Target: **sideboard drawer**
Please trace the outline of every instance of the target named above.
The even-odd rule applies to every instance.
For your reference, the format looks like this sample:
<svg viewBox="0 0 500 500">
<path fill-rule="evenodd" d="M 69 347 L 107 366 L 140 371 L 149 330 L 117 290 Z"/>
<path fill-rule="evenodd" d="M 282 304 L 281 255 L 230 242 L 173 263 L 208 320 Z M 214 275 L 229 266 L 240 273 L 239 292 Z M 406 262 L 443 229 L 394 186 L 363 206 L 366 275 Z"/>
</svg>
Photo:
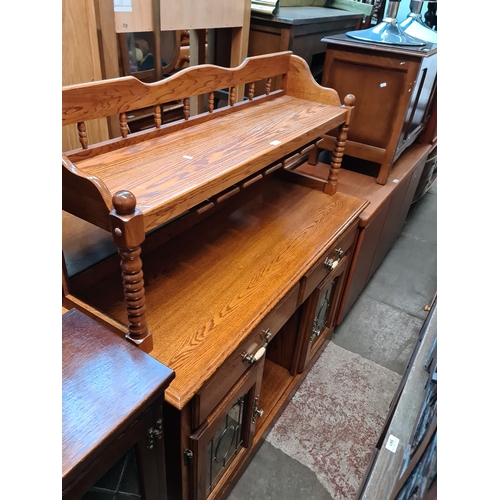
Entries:
<svg viewBox="0 0 500 500">
<path fill-rule="evenodd" d="M 240 348 L 233 353 L 214 375 L 198 392 L 193 399 L 192 416 L 192 427 L 197 428 L 205 419 L 246 370 L 265 354 L 265 349 L 270 341 L 294 313 L 296 309 L 299 292 L 299 283 L 297 283 L 280 302 L 260 323 L 247 338 Z"/>
<path fill-rule="evenodd" d="M 349 255 L 357 234 L 358 227 L 357 224 L 353 224 L 342 237 L 329 247 L 329 248 L 304 276 L 301 282 L 301 292 L 299 298 L 299 305 L 303 303 L 312 292 L 331 271 L 334 268 L 327 265 L 326 261 L 331 261 L 335 267 L 345 260 Z"/>
</svg>

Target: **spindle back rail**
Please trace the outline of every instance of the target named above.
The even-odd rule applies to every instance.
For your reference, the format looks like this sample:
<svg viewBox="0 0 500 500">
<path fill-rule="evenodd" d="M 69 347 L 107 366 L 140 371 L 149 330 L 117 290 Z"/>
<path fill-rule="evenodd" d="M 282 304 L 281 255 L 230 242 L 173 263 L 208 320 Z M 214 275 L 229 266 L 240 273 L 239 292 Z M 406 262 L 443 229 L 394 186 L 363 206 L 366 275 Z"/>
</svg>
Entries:
<svg viewBox="0 0 500 500">
<path fill-rule="evenodd" d="M 148 84 L 131 76 L 62 87 L 62 126 L 77 124 L 82 148 L 62 154 L 63 210 L 111 232 L 120 255 L 128 322 L 126 337 L 148 352 L 152 349 L 152 337 L 147 325 L 143 274 L 140 256 L 142 243 L 149 232 L 193 209 L 204 210 L 211 202 L 231 195 L 279 168 L 293 179 L 332 195 L 335 191 L 355 96 L 347 95 L 342 105 L 336 90 L 322 87 L 315 82 L 305 61 L 288 51 L 247 58 L 240 66 L 233 68 L 204 65 L 187 68 L 164 80 Z M 305 179 L 285 170 L 289 159 L 310 147 L 322 136 L 336 128 L 338 132 L 328 179 Z M 119 114 L 122 136 L 95 144 L 89 144 L 85 122 Z M 156 109 L 155 128 L 130 134 L 127 125 L 127 113 L 152 106 Z M 160 103 L 175 100 L 184 101 L 184 119 L 161 125 Z M 208 95 L 208 111 L 191 118 L 189 110 L 189 97 Z M 219 109 L 214 106 L 214 92 L 228 88 L 228 105 Z M 246 84 L 246 100 L 235 103 L 235 88 Z M 255 97 L 255 82 L 266 80 L 265 94 Z M 271 92 L 271 80 L 282 75 L 282 88 Z"/>
</svg>

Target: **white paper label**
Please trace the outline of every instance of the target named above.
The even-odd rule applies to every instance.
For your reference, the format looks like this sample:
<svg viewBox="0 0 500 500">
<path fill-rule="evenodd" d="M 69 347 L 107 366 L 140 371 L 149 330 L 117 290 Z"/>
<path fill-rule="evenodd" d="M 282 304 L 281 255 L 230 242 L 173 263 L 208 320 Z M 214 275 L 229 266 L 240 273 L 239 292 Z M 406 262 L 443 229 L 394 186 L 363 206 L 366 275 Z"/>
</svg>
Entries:
<svg viewBox="0 0 500 500">
<path fill-rule="evenodd" d="M 275 140 L 271 142 L 270 141 L 270 145 L 275 146 L 281 144 L 281 141 L 277 140 Z"/>
<path fill-rule="evenodd" d="M 190 160 L 194 159 L 193 158 L 193 157 L 187 155 L 183 155 L 183 158 Z"/>
<path fill-rule="evenodd" d="M 397 179 L 393 179 L 393 183 L 397 183 L 400 181 Z"/>
<path fill-rule="evenodd" d="M 399 443 L 399 438 L 396 437 L 390 434 L 386 444 L 386 448 L 390 451 L 394 453 L 395 453 Z"/>
<path fill-rule="evenodd" d="M 114 12 L 132 12 L 132 0 L 114 0 Z"/>
<path fill-rule="evenodd" d="M 384 82 L 380 84 L 380 87 L 386 87 L 387 85 L 388 84 Z"/>
</svg>

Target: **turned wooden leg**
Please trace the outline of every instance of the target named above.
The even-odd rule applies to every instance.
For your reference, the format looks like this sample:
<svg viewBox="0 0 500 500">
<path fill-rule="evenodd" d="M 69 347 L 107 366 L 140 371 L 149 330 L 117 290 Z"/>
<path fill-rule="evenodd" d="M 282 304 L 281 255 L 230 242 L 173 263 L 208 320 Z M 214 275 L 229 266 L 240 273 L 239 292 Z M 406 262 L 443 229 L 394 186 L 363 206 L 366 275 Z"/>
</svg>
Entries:
<svg viewBox="0 0 500 500">
<path fill-rule="evenodd" d="M 114 209 L 110 214 L 113 238 L 121 257 L 121 267 L 128 322 L 128 334 L 125 336 L 138 345 L 146 352 L 150 352 L 153 347 L 152 337 L 147 325 L 145 292 L 142 265 L 142 261 L 140 257 L 141 249 L 140 244 L 145 240 L 145 233 L 142 213 L 136 209 L 136 198 L 130 191 L 120 191 L 114 195 L 112 200 Z"/>
<path fill-rule="evenodd" d="M 352 94 L 348 94 L 345 98 L 343 107 L 348 108 L 348 115 L 345 123 L 338 127 L 338 133 L 333 152 L 332 159 L 327 184 L 325 184 L 324 192 L 328 194 L 335 194 L 337 190 L 337 186 L 338 174 L 342 163 L 349 127 L 350 119 L 355 99 Z"/>
</svg>

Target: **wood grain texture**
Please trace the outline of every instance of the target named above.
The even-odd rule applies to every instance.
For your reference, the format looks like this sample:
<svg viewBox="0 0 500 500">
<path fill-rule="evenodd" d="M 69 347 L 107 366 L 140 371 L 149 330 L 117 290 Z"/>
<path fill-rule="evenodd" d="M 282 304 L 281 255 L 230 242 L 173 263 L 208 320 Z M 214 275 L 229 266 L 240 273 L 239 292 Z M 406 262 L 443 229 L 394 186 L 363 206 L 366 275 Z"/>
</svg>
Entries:
<svg viewBox="0 0 500 500">
<path fill-rule="evenodd" d="M 222 211 L 143 258 L 148 306 L 148 324 L 154 336 L 154 348 L 150 355 L 176 370 L 177 378 L 166 393 L 167 400 L 178 408 L 182 408 L 303 275 L 335 240 L 342 236 L 365 207 L 365 202 L 351 196 L 340 194 L 328 196 L 318 191 L 270 178 L 268 184 L 259 184 L 262 193 L 235 206 L 232 210 Z M 113 275 L 102 281 L 81 294 L 81 300 L 125 323 L 125 311 L 119 276 Z"/>
<path fill-rule="evenodd" d="M 337 91 L 332 88 L 327 88 L 319 85 L 313 80 L 308 66 L 304 59 L 294 56 L 290 60 L 290 64 L 284 86 L 287 95 L 335 106 L 340 106 L 341 104 Z"/>
<path fill-rule="evenodd" d="M 235 68 L 224 68 L 208 64 L 203 64 L 185 69 L 164 80 L 148 84 L 130 76 L 63 87 L 62 94 L 62 126 L 70 124 L 152 106 L 158 103 L 174 101 L 266 78 L 283 74 L 288 71 L 291 52 L 278 53 L 248 58 L 239 66 Z"/>
<path fill-rule="evenodd" d="M 84 160 L 75 165 L 80 171 L 99 179 L 112 194 L 125 188 L 137 197 L 137 207 L 144 215 L 146 232 L 168 220 L 299 148 L 343 122 L 347 113 L 344 109 L 284 95 L 261 105 L 257 105 L 240 110 L 237 115 L 227 115 L 212 121 L 209 126 L 202 124 L 193 126 L 188 129 L 100 155 L 94 159 Z"/>
<path fill-rule="evenodd" d="M 224 28 L 229 27 L 244 26 L 244 22 L 248 5 L 246 0 L 212 0 L 209 2 L 200 2 L 197 0 L 184 0 L 181 2 L 174 0 L 160 0 L 161 24 L 161 30 L 168 30 L 194 29 L 209 28 Z"/>
<path fill-rule="evenodd" d="M 352 92 L 357 98 L 357 108 L 354 113 L 345 153 L 351 156 L 380 163 L 377 183 L 386 185 L 393 163 L 406 148 L 412 144 L 430 117 L 430 103 L 435 87 L 436 75 L 437 47 L 429 45 L 423 51 L 410 48 L 360 42 L 344 35 L 336 35 L 322 39 L 327 45 L 322 81 L 323 86 L 335 88 L 339 93 Z"/>
<path fill-rule="evenodd" d="M 62 315 L 62 477 L 68 479 L 76 475 L 84 460 L 93 461 L 102 449 L 114 439 L 160 396 L 174 376 L 172 370 L 121 339 L 77 310 L 73 309 Z"/>
<path fill-rule="evenodd" d="M 409 174 L 416 164 L 428 155 L 432 148 L 429 144 L 412 144 L 405 152 L 394 164 L 388 179 L 387 185 L 380 185 L 375 182 L 373 177 L 345 169 L 339 170 L 338 182 L 337 186 L 339 191 L 369 201 L 370 203 L 360 216 L 360 226 L 366 226 L 370 220 L 384 202 L 391 194 L 394 190 L 398 182 L 404 179 Z M 298 172 L 322 179 L 326 179 L 330 166 L 321 162 L 314 166 L 304 163 L 294 169 Z M 324 145 L 320 140 L 319 145 Z"/>
<path fill-rule="evenodd" d="M 132 9 L 131 12 L 114 12 L 114 21 L 116 33 L 149 32 L 153 31 L 155 22 L 154 15 L 154 2 L 159 1 L 160 0 L 131 0 Z"/>
<path fill-rule="evenodd" d="M 112 200 L 112 196 L 107 187 L 100 179 L 92 175 L 85 174 L 72 164 L 63 153 L 62 158 L 62 209 L 85 220 L 90 221 L 97 226 L 110 232 L 109 212 L 113 209 Z"/>
<path fill-rule="evenodd" d="M 102 79 L 103 75 L 99 55 L 99 47 L 94 0 L 84 0 L 80 1 L 64 0 L 62 4 L 62 53 L 62 85 L 70 85 Z M 88 134 L 92 141 L 97 142 L 109 139 L 107 121 L 103 118 L 88 123 Z M 62 134 L 63 150 L 69 150 L 78 147 L 79 143 L 76 127 L 63 127 Z"/>
</svg>

